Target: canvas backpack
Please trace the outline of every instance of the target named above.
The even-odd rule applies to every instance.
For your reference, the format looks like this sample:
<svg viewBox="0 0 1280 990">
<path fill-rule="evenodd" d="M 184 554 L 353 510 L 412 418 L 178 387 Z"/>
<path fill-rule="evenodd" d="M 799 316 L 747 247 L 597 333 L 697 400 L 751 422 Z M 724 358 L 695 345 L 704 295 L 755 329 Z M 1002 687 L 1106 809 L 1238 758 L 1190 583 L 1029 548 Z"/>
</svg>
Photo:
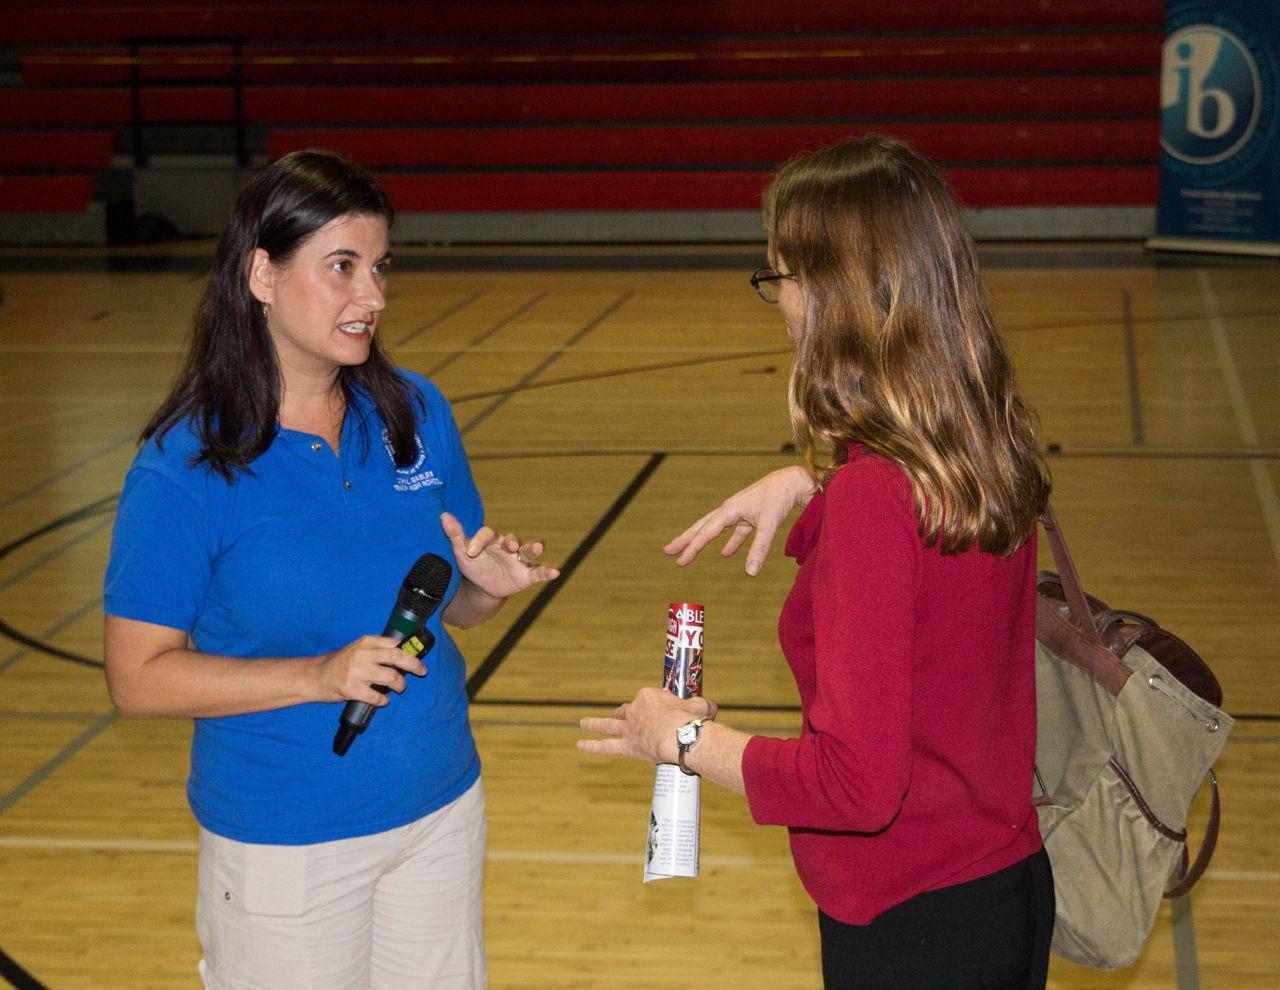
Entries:
<svg viewBox="0 0 1280 990">
<path fill-rule="evenodd" d="M 1111 608 L 1084 592 L 1051 507 L 1041 519 L 1059 573 L 1041 572 L 1037 584 L 1037 739 L 1035 797 L 1041 831 L 1054 873 L 1057 910 L 1052 950 L 1067 960 L 1103 970 L 1127 966 L 1137 958 L 1152 929 L 1162 896 L 1184 897 L 1206 867 L 1216 841 L 1220 811 L 1216 778 L 1211 769 L 1235 721 L 1221 710 L 1222 691 L 1209 667 L 1188 645 L 1144 615 Z M 1209 822 L 1197 857 L 1190 863 L 1186 831 L 1188 809 L 1206 777 L 1212 790 Z M 1179 970 L 1185 967 L 1186 945 L 1179 947 Z"/>
</svg>

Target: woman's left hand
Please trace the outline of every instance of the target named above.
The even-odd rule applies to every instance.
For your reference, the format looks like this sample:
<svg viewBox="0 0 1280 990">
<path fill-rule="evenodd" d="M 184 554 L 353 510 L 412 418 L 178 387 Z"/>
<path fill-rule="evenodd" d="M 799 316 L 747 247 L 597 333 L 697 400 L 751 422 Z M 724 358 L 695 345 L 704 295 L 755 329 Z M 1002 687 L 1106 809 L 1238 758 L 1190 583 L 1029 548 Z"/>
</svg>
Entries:
<svg viewBox="0 0 1280 990">
<path fill-rule="evenodd" d="M 601 755 L 627 756 L 650 763 L 676 763 L 678 754 L 676 731 L 681 725 L 698 716 L 714 717 L 718 708 L 713 701 L 699 697 L 682 700 L 659 688 L 647 687 L 639 690 L 632 702 L 621 705 L 609 718 L 587 717 L 579 721 L 582 729 L 600 734 L 609 738 L 579 740 L 576 747 L 582 752 Z"/>
<path fill-rule="evenodd" d="M 513 534 L 501 534 L 487 525 L 468 538 L 458 520 L 448 512 L 441 515 L 442 527 L 452 546 L 460 575 L 494 599 L 504 599 L 537 583 L 553 580 L 561 572 L 556 568 L 536 564 L 545 547 L 541 541 L 522 542 Z"/>
<path fill-rule="evenodd" d="M 806 468 L 795 466 L 771 472 L 744 489 L 731 496 L 696 522 L 664 547 L 664 552 L 669 555 L 678 555 L 677 564 L 683 566 L 690 564 L 708 543 L 727 528 L 734 527 L 721 552 L 721 556 L 731 556 L 754 531 L 745 566 L 747 574 L 754 576 L 760 572 L 775 535 L 792 510 L 798 505 L 807 504 L 816 490 L 814 480 Z"/>
</svg>

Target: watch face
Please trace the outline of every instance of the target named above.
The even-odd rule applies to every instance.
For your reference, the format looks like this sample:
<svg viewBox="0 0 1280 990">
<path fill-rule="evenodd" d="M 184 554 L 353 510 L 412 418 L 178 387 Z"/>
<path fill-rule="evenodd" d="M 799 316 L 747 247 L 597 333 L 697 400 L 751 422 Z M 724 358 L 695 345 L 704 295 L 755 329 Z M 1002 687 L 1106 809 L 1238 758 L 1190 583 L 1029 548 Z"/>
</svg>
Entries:
<svg viewBox="0 0 1280 990">
<path fill-rule="evenodd" d="M 697 727 L 688 722 L 678 728 L 676 735 L 678 744 L 689 745 L 693 743 L 697 740 L 698 734 Z"/>
</svg>

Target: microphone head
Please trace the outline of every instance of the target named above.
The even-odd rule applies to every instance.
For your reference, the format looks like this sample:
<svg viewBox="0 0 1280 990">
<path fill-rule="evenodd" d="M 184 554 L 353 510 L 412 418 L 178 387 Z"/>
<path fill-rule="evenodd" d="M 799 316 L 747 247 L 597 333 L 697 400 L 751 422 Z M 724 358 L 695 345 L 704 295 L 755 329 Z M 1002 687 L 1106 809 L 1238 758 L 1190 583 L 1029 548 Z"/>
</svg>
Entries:
<svg viewBox="0 0 1280 990">
<path fill-rule="evenodd" d="M 435 554 L 429 552 L 422 555 L 411 568 L 402 585 L 396 604 L 397 610 L 415 614 L 430 615 L 440 603 L 446 591 L 452 575 L 452 564 Z"/>
</svg>

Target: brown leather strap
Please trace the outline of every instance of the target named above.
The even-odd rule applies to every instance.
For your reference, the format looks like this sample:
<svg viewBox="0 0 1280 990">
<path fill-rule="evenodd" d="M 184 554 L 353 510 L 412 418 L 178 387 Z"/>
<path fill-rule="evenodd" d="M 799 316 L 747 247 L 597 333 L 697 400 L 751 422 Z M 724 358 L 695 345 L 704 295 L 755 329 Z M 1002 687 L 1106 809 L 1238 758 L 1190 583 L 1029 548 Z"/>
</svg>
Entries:
<svg viewBox="0 0 1280 990">
<path fill-rule="evenodd" d="M 1146 820 L 1158 833 L 1167 838 L 1183 844 L 1185 853 L 1185 846 L 1188 836 L 1185 830 L 1178 831 L 1171 828 L 1162 822 L 1154 813 L 1130 776 L 1113 756 L 1108 762 L 1109 766 L 1129 792 Z M 1184 874 L 1186 867 L 1184 862 L 1183 869 Z"/>
<path fill-rule="evenodd" d="M 1040 520 L 1048 539 L 1072 620 L 1087 640 L 1104 649 L 1105 645 L 1096 627 L 1074 564 L 1061 533 L 1059 525 L 1051 504 L 1047 503 Z"/>
<path fill-rule="evenodd" d="M 1042 645 L 1059 660 L 1081 669 L 1114 696 L 1118 696 L 1132 674 L 1132 670 L 1106 647 L 1091 640 L 1060 608 L 1061 597 L 1051 597 L 1039 593 L 1036 604 L 1036 642 Z M 1053 582 L 1060 590 L 1060 583 L 1054 574 Z"/>
<path fill-rule="evenodd" d="M 1208 773 L 1211 789 L 1211 807 L 1204 837 L 1194 863 L 1184 872 L 1178 883 L 1164 894 L 1167 899 L 1183 896 L 1191 889 L 1204 873 L 1213 854 L 1218 836 L 1220 817 L 1220 808 L 1218 788 L 1215 773 L 1210 769 Z"/>
</svg>

